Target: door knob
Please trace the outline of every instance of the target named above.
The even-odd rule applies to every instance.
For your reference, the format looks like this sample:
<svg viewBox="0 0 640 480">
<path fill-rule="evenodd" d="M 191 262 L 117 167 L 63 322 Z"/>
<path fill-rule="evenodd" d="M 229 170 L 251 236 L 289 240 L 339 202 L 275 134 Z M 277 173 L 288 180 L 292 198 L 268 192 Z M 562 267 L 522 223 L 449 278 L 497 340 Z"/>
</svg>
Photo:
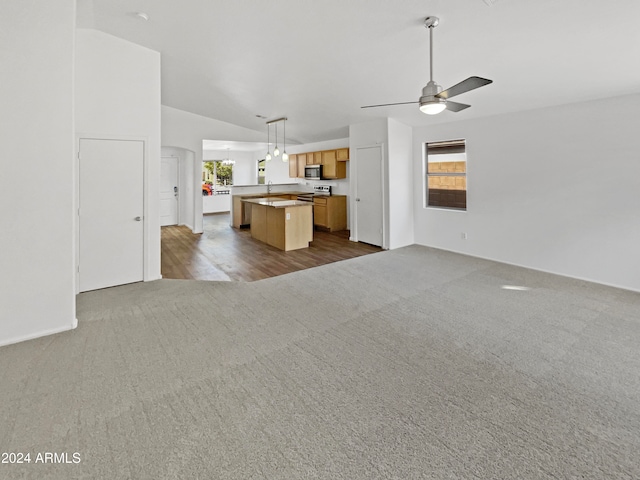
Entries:
<svg viewBox="0 0 640 480">
<path fill-rule="evenodd" d="M 140 221 L 143 219 L 139 216 L 138 216 L 134 218 L 134 220 L 139 222 Z"/>
</svg>

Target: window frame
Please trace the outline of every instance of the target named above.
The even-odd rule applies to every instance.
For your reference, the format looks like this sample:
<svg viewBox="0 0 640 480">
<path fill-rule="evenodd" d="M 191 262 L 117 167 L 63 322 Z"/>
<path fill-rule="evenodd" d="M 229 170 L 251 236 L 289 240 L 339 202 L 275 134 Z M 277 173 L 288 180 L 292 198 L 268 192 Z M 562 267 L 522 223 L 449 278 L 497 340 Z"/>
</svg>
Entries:
<svg viewBox="0 0 640 480">
<path fill-rule="evenodd" d="M 462 212 L 468 211 L 468 204 L 467 197 L 468 187 L 467 183 L 468 179 L 468 162 L 466 152 L 466 139 L 449 140 L 430 142 L 425 142 L 423 151 L 424 155 L 424 208 L 433 209 L 438 209 Z M 464 191 L 464 207 L 451 205 L 434 205 L 430 204 L 430 190 L 434 189 L 429 187 L 429 177 L 448 177 L 465 178 L 465 184 L 464 190 L 458 189 L 447 189 L 445 190 Z M 464 172 L 429 172 L 429 145 L 439 150 L 448 150 L 448 153 L 464 153 Z M 437 155 L 445 153 L 443 151 L 438 153 L 432 153 L 431 155 Z"/>
</svg>

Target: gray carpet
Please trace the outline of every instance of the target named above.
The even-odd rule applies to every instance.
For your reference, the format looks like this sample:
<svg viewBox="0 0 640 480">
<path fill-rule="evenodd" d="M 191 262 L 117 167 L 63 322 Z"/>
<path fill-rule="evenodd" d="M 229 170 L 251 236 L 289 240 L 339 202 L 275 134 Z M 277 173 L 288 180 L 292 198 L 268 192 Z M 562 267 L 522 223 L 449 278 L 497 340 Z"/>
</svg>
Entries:
<svg viewBox="0 0 640 480">
<path fill-rule="evenodd" d="M 80 453 L 80 464 L 0 464 L 0 478 L 41 479 L 309 479 L 639 479 L 640 471 L 640 294 L 416 246 L 410 246 L 252 283 L 208 282 L 169 280 L 120 287 L 79 295 L 77 330 L 0 348 L 0 452 Z M 529 286 L 531 291 L 502 290 L 504 284 Z"/>
</svg>

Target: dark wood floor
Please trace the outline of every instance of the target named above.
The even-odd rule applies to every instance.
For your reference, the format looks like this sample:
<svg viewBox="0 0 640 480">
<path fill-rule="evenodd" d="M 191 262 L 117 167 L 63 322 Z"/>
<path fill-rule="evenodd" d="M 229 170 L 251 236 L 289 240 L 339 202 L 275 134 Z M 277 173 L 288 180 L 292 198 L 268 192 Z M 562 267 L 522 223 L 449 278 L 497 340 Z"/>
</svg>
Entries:
<svg viewBox="0 0 640 480">
<path fill-rule="evenodd" d="M 328 233 L 314 230 L 314 239 L 309 248 L 285 252 L 253 239 L 248 229 L 235 229 L 229 226 L 229 214 L 204 215 L 204 234 L 193 234 L 188 227 L 180 226 L 162 227 L 162 251 L 161 271 L 163 278 L 180 279 L 243 281 L 253 281 L 297 271 L 363 255 L 380 252 L 380 248 L 366 244 L 349 241 L 349 231 Z"/>
</svg>

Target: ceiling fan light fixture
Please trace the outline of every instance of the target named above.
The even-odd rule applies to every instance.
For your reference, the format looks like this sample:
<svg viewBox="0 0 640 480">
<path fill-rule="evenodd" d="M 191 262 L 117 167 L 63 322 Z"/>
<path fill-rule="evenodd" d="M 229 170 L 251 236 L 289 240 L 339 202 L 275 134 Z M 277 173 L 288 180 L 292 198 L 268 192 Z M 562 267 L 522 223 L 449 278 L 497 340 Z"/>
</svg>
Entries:
<svg viewBox="0 0 640 480">
<path fill-rule="evenodd" d="M 421 99 L 420 104 L 420 111 L 426 114 L 431 115 L 435 115 L 440 113 L 446 109 L 446 100 L 437 98 L 433 98 L 425 101 Z"/>
</svg>

